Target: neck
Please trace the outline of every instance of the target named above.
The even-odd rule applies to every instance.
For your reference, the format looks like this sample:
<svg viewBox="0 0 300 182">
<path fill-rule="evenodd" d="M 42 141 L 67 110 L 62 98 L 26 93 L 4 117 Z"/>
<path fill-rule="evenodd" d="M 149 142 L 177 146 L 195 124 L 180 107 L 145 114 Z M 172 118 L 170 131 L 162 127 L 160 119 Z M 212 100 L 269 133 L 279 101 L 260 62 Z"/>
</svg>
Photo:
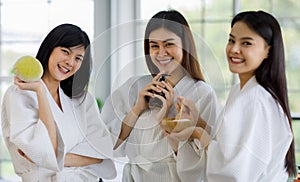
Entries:
<svg viewBox="0 0 300 182">
<path fill-rule="evenodd" d="M 47 77 L 43 77 L 42 79 L 47 87 L 47 88 L 52 96 L 53 98 L 57 97 L 58 93 L 59 83 L 61 82 L 47 79 Z"/>
<path fill-rule="evenodd" d="M 244 86 L 253 75 L 250 76 L 250 75 L 245 76 L 241 75 L 239 75 L 240 83 L 240 88 L 241 90 Z"/>
</svg>

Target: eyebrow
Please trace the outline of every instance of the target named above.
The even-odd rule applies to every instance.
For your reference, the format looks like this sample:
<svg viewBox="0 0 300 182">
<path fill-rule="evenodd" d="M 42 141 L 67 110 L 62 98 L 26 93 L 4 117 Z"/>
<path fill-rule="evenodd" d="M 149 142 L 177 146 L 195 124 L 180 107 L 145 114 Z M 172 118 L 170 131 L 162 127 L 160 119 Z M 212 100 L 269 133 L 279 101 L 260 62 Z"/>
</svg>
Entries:
<svg viewBox="0 0 300 182">
<path fill-rule="evenodd" d="M 170 38 L 165 40 L 164 39 L 163 43 L 170 41 L 174 41 L 176 39 L 172 38 Z M 152 40 L 150 41 L 148 42 L 150 43 L 157 43 L 157 42 Z"/>
<path fill-rule="evenodd" d="M 242 37 L 241 40 L 255 40 L 251 37 Z M 229 34 L 229 36 L 235 38 L 235 36 L 231 34 Z"/>
</svg>

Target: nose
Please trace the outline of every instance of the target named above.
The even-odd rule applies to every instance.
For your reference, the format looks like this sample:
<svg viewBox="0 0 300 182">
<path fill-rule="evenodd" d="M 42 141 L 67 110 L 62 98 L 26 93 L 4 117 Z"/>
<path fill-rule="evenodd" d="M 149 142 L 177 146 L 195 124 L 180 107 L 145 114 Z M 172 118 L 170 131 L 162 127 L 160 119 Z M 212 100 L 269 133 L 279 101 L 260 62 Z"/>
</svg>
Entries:
<svg viewBox="0 0 300 182">
<path fill-rule="evenodd" d="M 235 53 L 240 53 L 240 46 L 239 45 L 235 43 L 236 44 L 232 44 L 230 47 L 230 52 Z"/>
<path fill-rule="evenodd" d="M 167 53 L 167 52 L 165 48 L 166 47 L 160 46 L 158 54 L 158 56 L 162 57 L 168 54 Z"/>
<path fill-rule="evenodd" d="M 71 57 L 68 57 L 65 61 L 65 62 L 68 66 L 73 67 L 75 62 L 75 58 Z"/>
</svg>

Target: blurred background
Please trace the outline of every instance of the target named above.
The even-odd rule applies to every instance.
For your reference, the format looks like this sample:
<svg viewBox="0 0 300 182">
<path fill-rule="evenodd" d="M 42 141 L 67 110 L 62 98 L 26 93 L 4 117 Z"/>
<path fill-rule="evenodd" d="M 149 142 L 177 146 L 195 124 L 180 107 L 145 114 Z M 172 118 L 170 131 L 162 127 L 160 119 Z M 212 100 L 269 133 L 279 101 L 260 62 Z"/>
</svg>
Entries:
<svg viewBox="0 0 300 182">
<path fill-rule="evenodd" d="M 175 9 L 181 12 L 187 19 L 193 32 L 198 51 L 198 55 L 206 80 L 215 90 L 221 104 L 225 103 L 229 89 L 237 80 L 236 76 L 228 71 L 225 49 L 230 29 L 230 22 L 233 16 L 241 11 L 250 10 L 263 10 L 272 14 L 278 19 L 282 29 L 285 46 L 286 66 L 290 106 L 292 113 L 295 138 L 297 164 L 300 165 L 300 36 L 300 0 L 221 0 L 98 0 L 0 0 L 0 102 L 7 87 L 12 84 L 13 76 L 11 72 L 13 65 L 20 56 L 27 55 L 35 56 L 41 42 L 48 32 L 56 26 L 62 23 L 71 23 L 77 25 L 87 32 L 92 42 L 94 61 L 90 90 L 103 103 L 111 92 L 130 77 L 134 75 L 149 74 L 143 56 L 143 39 L 146 22 L 158 11 L 170 9 Z M 0 150 L 0 181 L 21 181 L 15 174 L 6 148 L 1 137 Z M 119 173 L 117 178 L 111 181 L 120 181 L 123 163 L 116 161 Z"/>
</svg>

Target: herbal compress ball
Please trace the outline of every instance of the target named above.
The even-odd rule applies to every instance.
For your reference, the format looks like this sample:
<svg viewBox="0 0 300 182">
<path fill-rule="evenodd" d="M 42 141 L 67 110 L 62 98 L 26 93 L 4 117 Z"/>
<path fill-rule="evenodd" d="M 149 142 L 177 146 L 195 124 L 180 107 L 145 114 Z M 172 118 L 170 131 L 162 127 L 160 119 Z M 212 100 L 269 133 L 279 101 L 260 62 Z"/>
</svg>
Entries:
<svg viewBox="0 0 300 182">
<path fill-rule="evenodd" d="M 41 77 L 43 73 L 43 68 L 39 60 L 31 56 L 24 56 L 20 58 L 19 58 L 15 64 L 14 67 L 14 72 L 17 77 L 22 80 L 26 82 L 32 82 L 40 80 Z"/>
</svg>

